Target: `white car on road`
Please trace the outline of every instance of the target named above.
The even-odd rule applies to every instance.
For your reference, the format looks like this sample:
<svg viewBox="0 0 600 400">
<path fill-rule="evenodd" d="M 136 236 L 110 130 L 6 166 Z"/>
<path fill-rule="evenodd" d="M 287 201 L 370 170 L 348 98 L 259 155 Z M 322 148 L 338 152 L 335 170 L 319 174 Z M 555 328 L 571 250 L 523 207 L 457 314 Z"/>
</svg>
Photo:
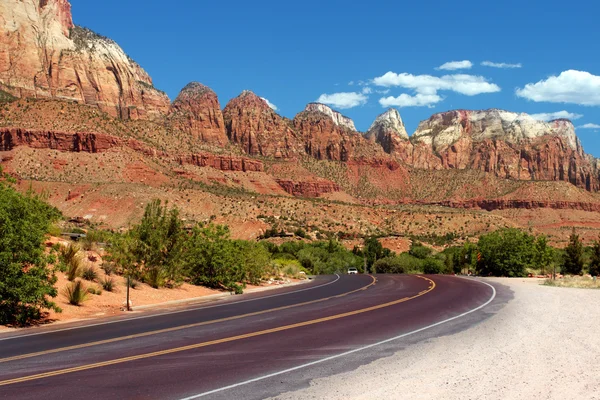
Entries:
<svg viewBox="0 0 600 400">
<path fill-rule="evenodd" d="M 350 274 L 358 274 L 358 272 L 357 268 L 352 267 L 348 269 L 347 273 Z"/>
</svg>

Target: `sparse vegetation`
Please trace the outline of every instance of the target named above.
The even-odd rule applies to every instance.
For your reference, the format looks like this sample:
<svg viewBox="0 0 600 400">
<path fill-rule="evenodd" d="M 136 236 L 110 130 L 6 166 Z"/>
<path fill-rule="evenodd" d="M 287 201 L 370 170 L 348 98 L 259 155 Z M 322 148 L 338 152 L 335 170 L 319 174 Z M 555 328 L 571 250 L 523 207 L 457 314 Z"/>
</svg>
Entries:
<svg viewBox="0 0 600 400">
<path fill-rule="evenodd" d="M 86 288 L 81 280 L 77 280 L 70 283 L 65 289 L 63 293 L 66 298 L 71 305 L 77 306 L 81 306 L 88 298 L 88 293 Z"/>
<path fill-rule="evenodd" d="M 98 273 L 96 269 L 92 266 L 88 266 L 83 268 L 82 277 L 86 280 L 92 282 L 96 281 L 98 278 Z"/>
<path fill-rule="evenodd" d="M 103 289 L 108 292 L 113 292 L 113 291 L 115 287 L 115 282 L 113 278 L 109 277 L 105 277 L 105 278 L 101 280 L 101 284 Z"/>
</svg>

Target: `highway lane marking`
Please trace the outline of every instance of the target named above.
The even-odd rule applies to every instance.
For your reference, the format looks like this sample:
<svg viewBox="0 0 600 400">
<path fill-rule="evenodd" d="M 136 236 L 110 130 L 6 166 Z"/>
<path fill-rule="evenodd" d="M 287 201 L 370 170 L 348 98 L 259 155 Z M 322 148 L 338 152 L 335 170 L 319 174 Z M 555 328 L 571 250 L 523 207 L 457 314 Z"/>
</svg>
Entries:
<svg viewBox="0 0 600 400">
<path fill-rule="evenodd" d="M 53 371 L 0 381 L 0 387 L 20 383 L 61 375 L 93 369 L 139 360 L 177 353 L 240 340 L 303 327 L 331 321 L 377 310 L 395 305 L 423 296 L 425 294 L 418 294 L 411 297 L 407 297 L 390 302 L 344 313 L 274 328 L 249 333 L 180 347 L 153 352 L 106 361 Z M 425 292 L 428 293 L 436 288 L 435 282 L 428 278 L 420 276 L 416 277 L 430 281 L 432 287 Z"/>
<path fill-rule="evenodd" d="M 333 281 L 313 287 L 267 296 L 250 299 L 224 303 L 210 306 L 206 306 L 169 312 L 122 319 L 93 324 L 46 331 L 23 335 L 19 335 L 5 338 L 0 338 L 0 342 L 28 337 L 80 329 L 106 325 L 144 319 L 171 315 L 220 307 L 245 303 L 255 301 L 293 294 L 324 287 L 335 283 L 340 280 L 341 276 L 336 273 L 337 278 Z"/>
<path fill-rule="evenodd" d="M 375 343 L 332 356 L 280 371 L 245 381 L 187 397 L 179 400 L 193 400 L 243 386 L 268 379 L 285 374 L 341 358 L 395 341 L 436 327 L 466 316 L 482 309 L 491 303 L 496 298 L 496 289 L 491 285 L 483 281 L 477 281 L 488 286 L 492 289 L 492 295 L 488 301 L 476 308 L 456 316 L 430 325 L 404 334 L 400 335 Z M 468 279 L 461 277 L 461 279 Z"/>
<path fill-rule="evenodd" d="M 171 332 L 208 325 L 240 319 L 274 312 L 323 302 L 333 299 L 347 296 L 367 289 L 375 284 L 376 280 L 373 276 L 369 275 L 372 280 L 371 283 L 358 289 L 328 297 L 290 305 L 244 314 L 207 321 L 190 324 L 135 334 L 81 344 L 19 355 L 0 359 L 0 364 L 2 363 L 30 358 L 45 355 L 53 354 L 67 351 L 74 350 L 117 342 Z"/>
</svg>

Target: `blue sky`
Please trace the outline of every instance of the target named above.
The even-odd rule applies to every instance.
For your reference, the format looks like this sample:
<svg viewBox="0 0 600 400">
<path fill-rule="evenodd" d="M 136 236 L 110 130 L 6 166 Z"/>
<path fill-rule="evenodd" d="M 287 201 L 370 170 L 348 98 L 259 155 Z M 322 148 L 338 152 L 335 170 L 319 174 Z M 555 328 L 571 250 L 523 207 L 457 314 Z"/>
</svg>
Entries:
<svg viewBox="0 0 600 400">
<path fill-rule="evenodd" d="M 291 118 L 307 104 L 320 98 L 354 120 L 359 130 L 367 130 L 372 121 L 389 106 L 398 107 L 410 135 L 420 122 L 434 113 L 454 109 L 477 109 L 498 108 L 533 114 L 573 115 L 577 131 L 587 152 L 600 158 L 600 54 L 597 50 L 600 37 L 597 21 L 600 5 L 592 1 L 473 1 L 378 1 L 360 2 L 315 0 L 291 1 L 204 1 L 104 0 L 100 3 L 87 0 L 71 0 L 75 22 L 113 39 L 153 77 L 155 86 L 167 92 L 172 100 L 189 81 L 200 81 L 214 89 L 223 105 L 246 88 L 274 103 L 281 115 Z M 483 66 L 485 61 L 493 63 L 509 65 Z"/>
</svg>

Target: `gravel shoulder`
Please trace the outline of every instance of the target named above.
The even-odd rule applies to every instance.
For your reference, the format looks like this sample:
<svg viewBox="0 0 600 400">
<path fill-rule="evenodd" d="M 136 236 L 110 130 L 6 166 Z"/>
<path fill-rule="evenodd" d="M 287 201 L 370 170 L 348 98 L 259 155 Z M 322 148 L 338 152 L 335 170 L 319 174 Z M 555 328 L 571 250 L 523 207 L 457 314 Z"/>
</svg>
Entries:
<svg viewBox="0 0 600 400">
<path fill-rule="evenodd" d="M 560 288 L 539 285 L 540 281 L 532 279 L 498 279 L 488 280 L 509 287 L 515 297 L 488 319 L 466 330 L 447 336 L 427 340 L 408 347 L 392 356 L 378 360 L 352 371 L 311 381 L 310 387 L 280 395 L 276 399 L 434 399 L 600 399 L 600 290 Z"/>
</svg>

